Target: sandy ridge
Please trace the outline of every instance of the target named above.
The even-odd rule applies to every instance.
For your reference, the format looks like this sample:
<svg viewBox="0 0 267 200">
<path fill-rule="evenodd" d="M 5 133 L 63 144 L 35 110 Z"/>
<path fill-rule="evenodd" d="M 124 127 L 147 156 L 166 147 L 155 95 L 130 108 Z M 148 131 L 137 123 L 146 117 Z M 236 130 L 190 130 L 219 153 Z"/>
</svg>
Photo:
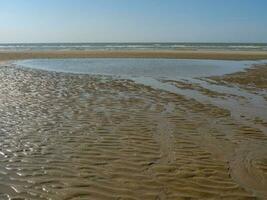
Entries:
<svg viewBox="0 0 267 200">
<path fill-rule="evenodd" d="M 0 52 L 0 61 L 13 60 L 23 59 L 44 58 L 159 58 L 182 59 L 200 59 L 235 60 L 252 60 L 267 59 L 267 52 L 249 51 L 204 51 L 199 51 L 22 51 L 12 52 L 4 51 Z"/>
</svg>

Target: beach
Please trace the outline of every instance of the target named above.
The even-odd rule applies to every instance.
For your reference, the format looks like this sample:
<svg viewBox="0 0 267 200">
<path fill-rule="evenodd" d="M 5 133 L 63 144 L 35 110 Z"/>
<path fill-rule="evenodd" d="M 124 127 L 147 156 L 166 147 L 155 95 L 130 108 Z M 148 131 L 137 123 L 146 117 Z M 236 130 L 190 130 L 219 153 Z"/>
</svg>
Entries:
<svg viewBox="0 0 267 200">
<path fill-rule="evenodd" d="M 168 84 L 176 88 L 178 92 L 159 89 L 127 79 L 117 79 L 110 76 L 56 72 L 18 67 L 9 63 L 18 60 L 55 58 L 59 59 L 82 58 L 142 58 L 228 60 L 267 60 L 267 52 L 261 51 L 33 51 L 13 52 L 1 51 L 0 56 L 0 117 L 1 121 L 0 130 L 0 199 L 71 199 L 75 200 L 88 199 L 267 199 L 267 120 L 265 108 L 267 97 L 267 63 L 252 66 L 241 72 L 195 79 L 194 82 L 179 80 L 159 80 L 163 84 Z M 179 91 L 190 91 L 192 96 L 187 96 Z"/>
<path fill-rule="evenodd" d="M 203 50 L 199 51 L 160 51 L 156 50 L 152 51 L 133 51 L 135 50 L 127 51 L 97 51 L 92 50 L 88 51 L 8 51 L 0 51 L 0 60 L 4 61 L 5 60 L 27 59 L 46 58 L 159 58 L 182 59 L 203 59 L 226 60 L 252 60 L 267 59 L 267 51 L 226 51 L 228 50 L 222 51 L 207 51 Z"/>
</svg>

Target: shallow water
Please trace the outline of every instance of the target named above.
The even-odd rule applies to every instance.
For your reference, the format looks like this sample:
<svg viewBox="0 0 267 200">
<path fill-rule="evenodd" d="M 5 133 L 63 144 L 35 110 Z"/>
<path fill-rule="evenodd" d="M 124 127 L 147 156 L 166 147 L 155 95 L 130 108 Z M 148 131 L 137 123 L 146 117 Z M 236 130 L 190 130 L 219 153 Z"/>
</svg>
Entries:
<svg viewBox="0 0 267 200">
<path fill-rule="evenodd" d="M 138 77 L 169 78 L 173 79 L 180 78 L 216 76 L 232 73 L 242 70 L 257 62 L 253 61 L 232 61 L 210 60 L 192 60 L 184 59 L 186 60 L 176 59 L 36 59 L 32 60 L 25 60 L 16 62 L 16 64 L 26 67 L 51 71 L 64 72 L 83 74 L 93 74 L 108 75 L 123 76 Z"/>
<path fill-rule="evenodd" d="M 258 61 L 236 61 L 214 60 L 180 59 L 94 59 L 40 59 L 17 61 L 16 65 L 30 68 L 50 71 L 72 73 L 77 74 L 106 75 L 111 76 L 116 79 L 125 79 L 132 80 L 139 84 L 143 84 L 153 88 L 176 93 L 184 96 L 189 99 L 193 98 L 198 101 L 205 104 L 212 104 L 221 108 L 228 110 L 235 119 L 245 124 L 249 123 L 243 116 L 252 121 L 256 118 L 267 121 L 267 113 L 261 110 L 267 110 L 267 105 L 262 95 L 259 95 L 251 92 L 245 91 L 237 86 L 233 87 L 212 84 L 204 79 L 199 80 L 199 78 L 215 76 L 220 76 L 237 72 L 242 71 L 256 64 L 262 64 L 267 62 L 266 60 Z M 217 95 L 209 96 L 194 88 L 181 88 L 176 84 L 169 83 L 172 81 L 177 81 L 181 83 L 194 84 L 198 87 L 205 90 L 226 96 L 227 98 Z M 266 129 L 263 127 L 256 127 L 262 129 Z"/>
</svg>

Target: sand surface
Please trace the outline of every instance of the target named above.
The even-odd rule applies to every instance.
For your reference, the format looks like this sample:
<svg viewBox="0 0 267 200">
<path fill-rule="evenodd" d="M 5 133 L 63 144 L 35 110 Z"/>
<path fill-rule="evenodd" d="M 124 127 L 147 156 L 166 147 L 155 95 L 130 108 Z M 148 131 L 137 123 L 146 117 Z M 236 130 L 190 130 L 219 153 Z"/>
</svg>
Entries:
<svg viewBox="0 0 267 200">
<path fill-rule="evenodd" d="M 11 197 L 15 199 L 70 199 L 74 200 L 89 199 L 267 199 L 267 145 L 266 118 L 255 121 L 248 119 L 252 124 L 244 124 L 232 117 L 229 110 L 207 103 L 202 103 L 178 94 L 155 89 L 127 80 L 118 80 L 103 76 L 75 75 L 17 68 L 3 63 L 0 69 L 0 147 L 0 199 Z M 210 81 L 216 85 L 227 85 L 239 88 L 266 97 L 266 66 L 256 66 L 245 72 L 219 77 L 211 77 Z M 47 57 L 62 56 L 67 53 L 24 53 L 6 54 L 0 53 L 1 60 Z M 213 98 L 233 98 L 225 94 L 213 92 L 191 84 L 178 83 L 172 83 L 180 88 L 191 88 Z M 223 58 L 245 59 L 244 54 Z M 93 55 L 86 52 L 85 56 Z M 77 56 L 72 51 L 71 55 Z M 253 125 L 258 124 L 261 128 Z"/>
<path fill-rule="evenodd" d="M 35 51 L 17 52 L 5 52 L 7 51 L 0 52 L 0 61 L 3 60 L 29 59 L 32 58 L 167 58 L 190 59 L 206 59 L 229 60 L 250 60 L 267 59 L 267 52 L 259 52 L 255 51 L 251 52 L 247 51 L 206 51 L 200 50 L 202 51 L 43 51 L 39 52 Z"/>
<path fill-rule="evenodd" d="M 252 89 L 252 90 L 256 88 L 261 89 L 267 89 L 267 66 L 265 65 L 255 65 L 255 66 L 248 69 L 244 72 L 240 72 L 223 76 L 221 77 L 212 77 L 212 79 L 219 81 L 222 83 L 224 82 L 226 83 L 237 84 L 248 89 Z"/>
</svg>

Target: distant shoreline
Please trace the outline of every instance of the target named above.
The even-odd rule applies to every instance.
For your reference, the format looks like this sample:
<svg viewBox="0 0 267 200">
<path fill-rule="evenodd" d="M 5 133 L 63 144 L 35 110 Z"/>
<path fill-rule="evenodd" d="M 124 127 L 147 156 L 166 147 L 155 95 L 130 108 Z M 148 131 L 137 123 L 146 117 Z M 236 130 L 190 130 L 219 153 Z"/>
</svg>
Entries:
<svg viewBox="0 0 267 200">
<path fill-rule="evenodd" d="M 193 51 L 189 50 L 179 51 L 160 51 L 156 50 L 142 51 L 141 50 L 113 51 L 102 50 L 100 51 L 83 51 L 73 50 L 71 51 L 0 51 L 0 61 L 20 60 L 25 59 L 35 59 L 56 58 L 60 59 L 67 58 L 155 58 L 178 59 L 199 59 L 222 60 L 260 60 L 267 59 L 267 52 L 261 51 L 220 51 L 209 51 L 203 50 Z"/>
</svg>

